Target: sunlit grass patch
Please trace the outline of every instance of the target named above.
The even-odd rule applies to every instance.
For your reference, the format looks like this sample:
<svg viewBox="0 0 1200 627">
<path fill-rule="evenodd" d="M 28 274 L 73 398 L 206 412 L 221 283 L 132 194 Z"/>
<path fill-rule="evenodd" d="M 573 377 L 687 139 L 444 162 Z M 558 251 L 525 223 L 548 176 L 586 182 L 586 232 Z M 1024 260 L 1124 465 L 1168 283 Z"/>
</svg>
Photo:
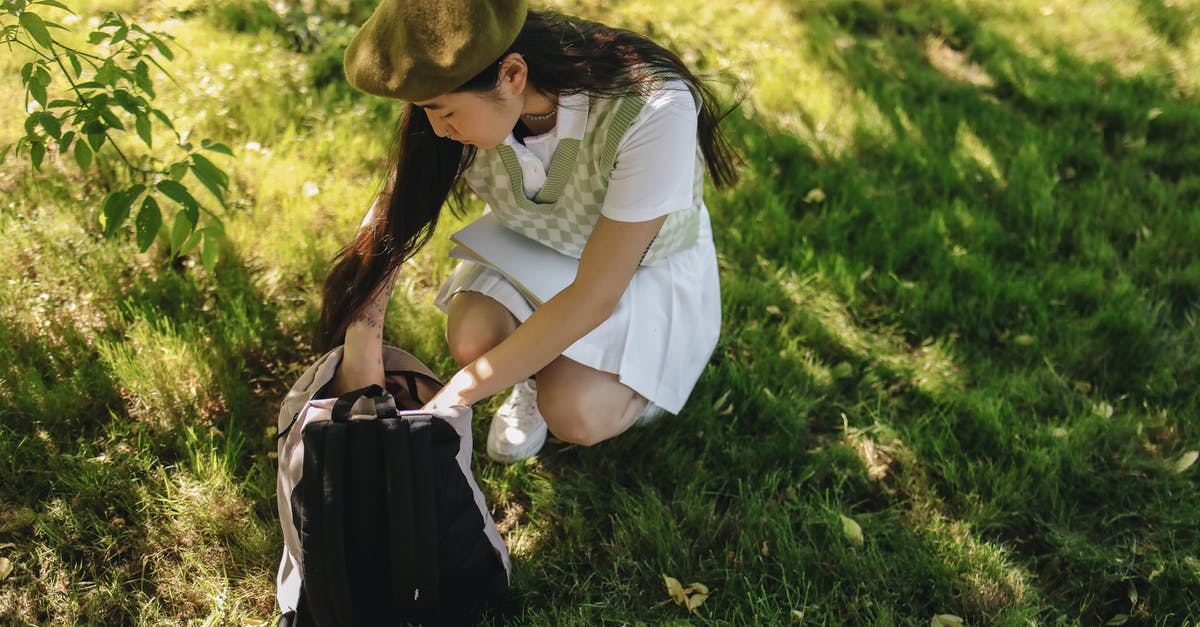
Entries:
<svg viewBox="0 0 1200 627">
<path fill-rule="evenodd" d="M 238 433 L 200 435 L 190 428 L 184 431 L 188 449 L 183 467 L 162 475 L 162 492 L 146 504 L 164 519 L 146 528 L 147 566 L 154 571 L 155 599 L 178 617 L 204 617 L 209 621 L 262 619 L 269 615 L 274 598 L 273 569 L 278 552 L 274 537 L 274 521 L 262 521 L 255 513 L 254 498 L 261 498 L 236 471 L 241 446 Z"/>
<path fill-rule="evenodd" d="M 198 337 L 184 329 L 177 329 L 169 320 L 151 320 L 143 318 L 132 320 L 125 330 L 122 342 L 102 342 L 98 348 L 101 357 L 111 370 L 115 381 L 121 386 L 129 415 L 159 430 L 171 430 L 192 423 L 197 416 L 216 414 L 222 412 L 222 402 L 214 388 L 214 375 L 205 353 L 199 350 Z"/>
<path fill-rule="evenodd" d="M 748 158 L 739 187 L 708 194 L 722 277 L 724 334 L 683 413 L 590 449 L 552 444 L 534 461 L 507 467 L 486 462 L 481 446 L 496 398 L 476 406 L 476 472 L 515 559 L 514 624 L 928 624 L 935 614 L 961 615 L 971 624 L 1183 623 L 1200 617 L 1195 533 L 1197 409 L 1200 211 L 1197 7 L 1191 1 L 1127 3 L 843 0 L 803 3 L 766 0 L 737 5 L 678 2 L 550 2 L 550 6 L 653 35 L 703 71 L 736 76 L 745 102 L 726 127 Z M 274 512 L 271 432 L 278 400 L 309 362 L 320 287 L 333 255 L 350 238 L 382 180 L 398 104 L 357 94 L 337 77 L 341 45 L 373 3 L 117 2 L 81 3 L 80 31 L 97 10 L 114 8 L 177 35 L 178 57 L 157 85 L 160 103 L 192 137 L 213 137 L 236 154 L 217 158 L 232 178 L 224 219 L 230 239 L 215 274 L 191 256 L 173 260 L 161 244 L 138 256 L 127 236 L 100 238 L 97 204 L 123 178 L 104 150 L 86 176 L 53 154 L 40 175 L 10 156 L 0 173 L 0 450 L 0 547 L 17 566 L 0 588 L 0 622 L 79 624 L 273 622 L 273 577 L 280 544 Z M 482 209 L 474 202 L 463 217 L 444 215 L 432 241 L 405 266 L 388 310 L 385 337 L 446 375 L 453 373 L 433 295 L 452 267 L 447 236 Z M 661 575 L 705 583 L 713 592 L 694 616 L 670 601 Z M 0 98 L 0 145 L 20 134 L 24 104 L 15 83 Z M 861 542 L 846 535 L 843 516 L 859 526 Z M 0 62 L 15 77 L 19 54 Z"/>
</svg>

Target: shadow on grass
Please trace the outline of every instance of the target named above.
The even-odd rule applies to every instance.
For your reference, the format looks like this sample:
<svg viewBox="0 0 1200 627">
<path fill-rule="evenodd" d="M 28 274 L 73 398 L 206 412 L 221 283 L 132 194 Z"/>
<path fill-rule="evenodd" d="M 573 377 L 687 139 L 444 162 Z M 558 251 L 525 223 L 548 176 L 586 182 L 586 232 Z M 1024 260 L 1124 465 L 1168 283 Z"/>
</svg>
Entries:
<svg viewBox="0 0 1200 627">
<path fill-rule="evenodd" d="M 276 315 L 282 308 L 259 292 L 253 278 L 256 273 L 228 249 L 214 281 L 190 264 L 133 265 L 109 275 L 106 264 L 125 264 L 111 242 L 95 242 L 91 253 L 101 259 L 82 258 L 75 272 L 55 270 L 63 263 L 57 243 L 39 248 L 20 282 L 44 290 L 41 298 L 24 299 L 46 310 L 14 313 L 23 293 L 11 294 L 6 307 L 13 315 L 2 324 L 5 391 L 0 397 L 0 450 L 10 462 L 0 474 L 0 541 L 13 542 L 14 583 L 25 582 L 0 594 L 4 620 L 42 624 L 53 622 L 113 624 L 207 614 L 216 598 L 224 599 L 220 611 L 269 616 L 274 566 L 278 557 L 278 525 L 274 507 L 274 461 L 267 456 L 279 397 L 307 347 L 301 338 L 287 337 Z"/>
<path fill-rule="evenodd" d="M 1197 392 L 1184 384 L 1200 374 L 1195 319 L 1200 290 L 1197 154 L 1200 103 L 1177 96 L 1167 73 L 1122 75 L 1108 64 L 1081 60 L 1062 47 L 1036 57 L 951 2 L 888 10 L 864 2 L 835 2 L 796 11 L 810 26 L 812 52 L 865 97 L 859 106 L 878 113 L 884 124 L 862 121 L 844 151 L 823 143 L 813 124 L 793 135 L 770 120 L 730 120 L 750 158 L 740 187 L 709 198 L 722 259 L 724 334 L 712 361 L 683 415 L 587 450 L 549 451 L 525 467 L 482 470 L 490 484 L 506 484 L 519 495 L 498 494 L 499 519 L 516 503 L 522 531 L 517 583 L 530 622 L 583 620 L 572 608 L 622 597 L 662 621 L 687 615 L 669 602 L 659 574 L 703 582 L 716 589 L 700 616 L 719 622 L 785 621 L 794 608 L 816 622 L 890 622 L 956 612 L 971 622 L 1173 620 L 1200 614 L 1198 586 L 1180 555 L 1194 553 L 1198 544 L 1186 521 L 1197 487 L 1169 471 L 1169 461 L 1200 437 L 1187 418 L 1197 407 Z M 846 544 L 838 514 L 857 518 L 868 537 L 864 548 Z M 611 608 L 611 620 L 631 620 L 628 608 Z M 1178 45 L 1191 31 L 1163 35 Z M 1142 11 L 1173 8 L 1144 1 Z"/>
</svg>

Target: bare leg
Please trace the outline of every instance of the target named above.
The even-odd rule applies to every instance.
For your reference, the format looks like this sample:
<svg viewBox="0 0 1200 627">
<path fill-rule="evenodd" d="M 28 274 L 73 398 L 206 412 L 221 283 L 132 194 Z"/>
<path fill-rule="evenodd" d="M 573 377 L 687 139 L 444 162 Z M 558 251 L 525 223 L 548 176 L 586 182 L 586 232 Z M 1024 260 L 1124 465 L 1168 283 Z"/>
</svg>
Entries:
<svg viewBox="0 0 1200 627">
<path fill-rule="evenodd" d="M 620 382 L 617 375 L 597 370 L 560 356 L 538 373 L 538 406 L 552 433 L 561 440 L 584 445 L 591 445 L 621 434 L 635 423 L 648 401 Z"/>
<path fill-rule="evenodd" d="M 635 423 L 647 404 L 647 400 L 619 382 L 617 375 L 597 370 L 560 356 L 538 372 L 538 406 L 552 433 L 561 440 L 578 444 L 589 445 L 620 435 Z M 505 307 L 493 299 L 478 292 L 461 292 L 451 299 L 448 312 L 447 337 L 452 356 L 460 367 L 473 361 L 501 342 L 515 331 L 519 323 Z"/>
<path fill-rule="evenodd" d="M 456 294 L 449 303 L 447 326 L 447 339 L 452 356 L 460 367 L 465 366 L 484 354 L 512 334 L 518 325 L 518 321 L 505 307 L 495 300 L 481 293 L 468 291 Z"/>
</svg>

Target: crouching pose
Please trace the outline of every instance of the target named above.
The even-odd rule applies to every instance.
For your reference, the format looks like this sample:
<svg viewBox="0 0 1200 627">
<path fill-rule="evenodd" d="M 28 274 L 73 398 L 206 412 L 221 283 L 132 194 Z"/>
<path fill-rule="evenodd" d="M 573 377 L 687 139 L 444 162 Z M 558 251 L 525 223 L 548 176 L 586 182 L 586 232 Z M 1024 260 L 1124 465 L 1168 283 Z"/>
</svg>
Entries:
<svg viewBox="0 0 1200 627">
<path fill-rule="evenodd" d="M 709 216 L 702 196 L 706 173 L 720 186 L 735 182 L 734 157 L 720 133 L 714 96 L 675 54 L 637 34 L 558 14 L 529 10 L 520 0 L 385 0 L 350 43 L 345 60 L 346 78 L 359 90 L 405 102 L 388 179 L 353 242 L 343 250 L 326 283 L 318 333 L 327 346 L 345 342 L 345 357 L 333 385 L 338 392 L 383 382 L 380 325 L 399 265 L 427 240 L 447 199 L 461 199 L 467 188 L 483 200 L 502 225 L 525 237 L 531 246 L 546 246 L 578 260 L 563 290 L 539 305 L 531 302 L 499 272 L 471 261 L 461 261 L 438 293 L 436 303 L 448 315 L 447 341 L 459 369 L 428 406 L 469 405 L 511 387 L 511 392 L 492 420 L 486 448 L 493 460 L 511 462 L 537 454 L 549 431 L 563 441 L 588 445 L 614 437 L 635 424 L 681 410 L 716 345 L 720 327 L 720 287 Z M 490 259 L 501 270 L 506 260 Z"/>
</svg>

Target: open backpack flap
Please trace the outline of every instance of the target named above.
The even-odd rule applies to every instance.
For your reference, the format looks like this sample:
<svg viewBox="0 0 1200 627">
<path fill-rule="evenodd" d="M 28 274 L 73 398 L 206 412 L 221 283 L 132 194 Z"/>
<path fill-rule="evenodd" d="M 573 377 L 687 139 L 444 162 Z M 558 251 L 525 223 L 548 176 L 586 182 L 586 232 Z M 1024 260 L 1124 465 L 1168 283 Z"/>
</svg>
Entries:
<svg viewBox="0 0 1200 627">
<path fill-rule="evenodd" d="M 284 400 L 279 416 L 277 502 L 285 544 L 277 578 L 277 599 L 284 616 L 280 625 L 469 624 L 477 620 L 484 607 L 499 600 L 507 591 L 511 567 L 508 553 L 470 470 L 472 412 L 466 406 L 426 413 L 418 409 L 441 385 L 427 367 L 401 349 L 384 346 L 387 390 L 374 385 L 333 398 L 319 398 L 333 376 L 343 353 L 340 346 L 320 358 L 301 377 Z"/>
</svg>

